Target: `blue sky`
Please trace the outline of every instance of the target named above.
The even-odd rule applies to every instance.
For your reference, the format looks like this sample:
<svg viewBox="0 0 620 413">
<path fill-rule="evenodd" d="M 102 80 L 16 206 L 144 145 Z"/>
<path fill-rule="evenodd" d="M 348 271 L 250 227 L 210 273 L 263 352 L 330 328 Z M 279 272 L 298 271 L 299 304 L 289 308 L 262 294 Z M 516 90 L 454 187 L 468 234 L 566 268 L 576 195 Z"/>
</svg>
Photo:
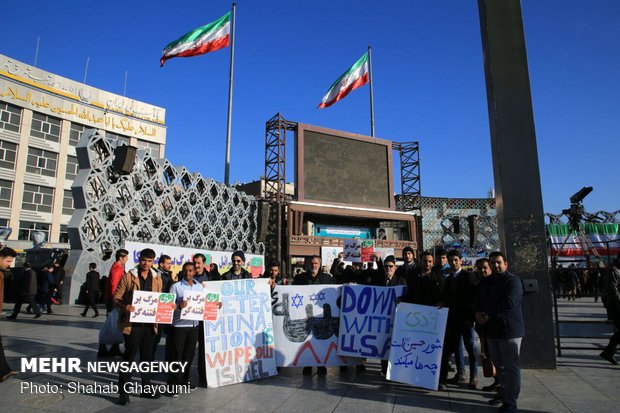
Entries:
<svg viewBox="0 0 620 413">
<path fill-rule="evenodd" d="M 331 83 L 372 45 L 376 127 L 377 137 L 398 141 L 420 141 L 423 196 L 459 197 L 484 197 L 493 184 L 489 131 L 477 0 L 423 1 L 256 1 L 238 0 L 237 14 L 231 181 L 249 182 L 264 174 L 265 121 L 280 111 L 286 119 L 369 135 L 369 87 L 360 88 L 329 109 L 315 109 Z M 230 48 L 194 58 L 169 60 L 163 69 L 157 64 L 163 47 L 189 30 L 221 17 L 232 3 L 222 0 L 173 2 L 119 1 L 95 2 L 66 0 L 62 2 L 30 2 L 0 0 L 3 12 L 0 27 L 0 53 L 33 64 L 37 36 L 41 37 L 37 67 L 82 82 L 86 59 L 90 57 L 87 84 L 122 95 L 125 74 L 128 70 L 127 97 L 167 108 L 167 159 L 223 182 Z M 587 211 L 620 209 L 619 173 L 620 135 L 620 2 L 613 0 L 522 0 L 545 211 L 554 213 L 569 206 L 568 198 L 583 186 L 594 186 L 594 192 L 584 200 Z M 289 142 L 289 166 L 293 164 L 292 142 Z"/>
</svg>

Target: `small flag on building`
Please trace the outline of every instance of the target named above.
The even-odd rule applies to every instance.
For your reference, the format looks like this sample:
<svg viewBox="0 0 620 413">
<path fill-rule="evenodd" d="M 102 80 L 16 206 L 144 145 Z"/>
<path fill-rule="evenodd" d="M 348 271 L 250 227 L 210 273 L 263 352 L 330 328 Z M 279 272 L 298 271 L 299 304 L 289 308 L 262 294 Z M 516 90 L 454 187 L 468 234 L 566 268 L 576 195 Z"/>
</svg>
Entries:
<svg viewBox="0 0 620 413">
<path fill-rule="evenodd" d="M 162 68 L 166 60 L 176 57 L 189 57 L 204 54 L 230 46 L 231 12 L 229 12 L 217 20 L 193 30 L 176 40 L 167 45 L 163 50 L 160 62 Z"/>
<path fill-rule="evenodd" d="M 366 53 L 356 62 L 342 75 L 333 83 L 317 108 L 325 108 L 330 106 L 347 96 L 351 91 L 364 85 L 369 82 L 369 74 L 368 53 Z"/>
</svg>

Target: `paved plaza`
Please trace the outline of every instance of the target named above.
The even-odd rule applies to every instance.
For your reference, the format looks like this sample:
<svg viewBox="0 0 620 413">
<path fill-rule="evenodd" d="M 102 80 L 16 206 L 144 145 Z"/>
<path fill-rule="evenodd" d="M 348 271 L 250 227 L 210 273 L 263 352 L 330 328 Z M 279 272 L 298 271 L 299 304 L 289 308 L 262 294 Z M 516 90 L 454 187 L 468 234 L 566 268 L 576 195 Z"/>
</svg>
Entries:
<svg viewBox="0 0 620 413">
<path fill-rule="evenodd" d="M 264 380 L 212 389 L 199 389 L 176 400 L 166 396 L 154 401 L 132 397 L 130 406 L 116 406 L 117 395 L 52 393 L 35 394 L 22 390 L 23 382 L 45 385 L 61 385 L 66 389 L 68 383 L 77 381 L 87 384 L 117 382 L 116 374 L 60 373 L 22 373 L 16 378 L 0 384 L 0 412 L 113 412 L 125 410 L 135 412 L 173 412 L 190 411 L 219 412 L 357 412 L 493 412 L 498 409 L 487 404 L 490 393 L 470 390 L 465 386 L 448 386 L 448 392 L 433 392 L 385 381 L 379 374 L 380 367 L 378 361 L 370 360 L 366 372 L 356 373 L 354 368 L 342 373 L 338 368 L 329 368 L 327 376 L 303 376 L 300 369 L 283 368 L 279 376 Z M 565 350 L 559 359 L 557 370 L 522 370 L 522 388 L 519 406 L 521 412 L 617 412 L 620 399 L 620 368 L 598 358 L 599 350 Z M 32 315 L 22 313 L 16 322 L 5 319 L 12 308 L 11 304 L 6 305 L 0 326 L 8 358 L 13 369 L 19 369 L 20 357 L 79 357 L 84 362 L 96 360 L 98 333 L 105 317 L 83 319 L 80 315 L 82 308 L 71 306 L 54 306 L 55 313 L 35 320 Z M 605 320 L 603 305 L 585 297 L 575 303 L 561 300 L 560 313 L 565 317 L 598 320 Z M 599 348 L 606 342 L 606 339 L 573 339 L 574 343 Z M 164 383 L 165 375 L 155 375 L 155 383 Z M 163 359 L 163 340 L 158 350 L 158 359 Z M 481 379 L 481 385 L 490 384 L 491 379 Z M 563 345 L 571 345 L 567 339 Z M 191 373 L 196 374 L 195 365 Z"/>
</svg>

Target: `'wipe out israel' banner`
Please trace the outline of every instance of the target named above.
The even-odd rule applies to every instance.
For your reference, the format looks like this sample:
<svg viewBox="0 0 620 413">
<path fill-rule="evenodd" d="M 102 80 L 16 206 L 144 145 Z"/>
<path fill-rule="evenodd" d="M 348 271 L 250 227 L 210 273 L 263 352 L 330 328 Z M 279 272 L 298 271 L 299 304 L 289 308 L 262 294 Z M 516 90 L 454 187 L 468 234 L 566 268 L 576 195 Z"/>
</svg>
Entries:
<svg viewBox="0 0 620 413">
<path fill-rule="evenodd" d="M 396 304 L 396 299 L 404 294 L 405 286 L 384 287 L 357 285 L 343 285 L 342 292 L 338 349 L 338 354 L 350 356 L 387 359 L 389 352 L 392 329 Z"/>
<path fill-rule="evenodd" d="M 266 378 L 277 374 L 271 311 L 271 294 L 267 279 L 243 279 L 239 280 L 206 282 L 205 291 L 212 294 L 218 294 L 223 305 L 219 310 L 215 321 L 205 320 L 204 327 L 205 357 L 208 386 L 215 387 Z"/>
<path fill-rule="evenodd" d="M 352 360 L 337 354 L 337 346 L 340 312 L 337 304 L 340 287 L 328 285 L 306 285 L 284 286 L 277 285 L 274 290 L 273 320 L 274 324 L 274 334 L 277 345 L 277 365 L 283 367 L 332 366 L 348 365 Z"/>
<path fill-rule="evenodd" d="M 387 373 L 387 379 L 434 390 L 438 389 L 441 361 L 448 309 L 405 303 L 401 303 L 397 306 Z"/>
</svg>

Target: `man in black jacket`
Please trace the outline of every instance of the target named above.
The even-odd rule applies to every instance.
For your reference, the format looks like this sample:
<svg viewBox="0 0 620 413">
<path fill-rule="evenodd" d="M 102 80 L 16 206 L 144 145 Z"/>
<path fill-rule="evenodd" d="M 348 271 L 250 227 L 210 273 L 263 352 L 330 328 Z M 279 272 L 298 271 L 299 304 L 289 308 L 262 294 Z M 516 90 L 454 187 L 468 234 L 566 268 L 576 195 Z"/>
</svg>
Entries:
<svg viewBox="0 0 620 413">
<path fill-rule="evenodd" d="M 59 305 L 63 304 L 62 303 L 63 297 L 63 291 L 65 275 L 65 271 L 58 261 L 55 261 L 53 265 L 54 281 L 55 286 L 56 290 L 56 299 Z"/>
<path fill-rule="evenodd" d="M 23 270 L 18 282 L 19 289 L 13 311 L 12 315 L 9 316 L 8 319 L 16 319 L 24 302 L 28 303 L 28 307 L 33 309 L 35 313 L 35 318 L 41 317 L 41 311 L 39 306 L 35 302 L 35 297 L 37 293 L 37 276 L 35 271 L 31 267 L 29 263 L 24 263 Z"/>
<path fill-rule="evenodd" d="M 465 381 L 464 365 L 457 365 L 457 374 L 451 379 L 447 380 L 449 358 L 452 353 L 456 353 L 462 337 L 466 349 L 468 354 L 470 371 L 469 386 L 472 390 L 477 388 L 477 350 L 474 330 L 476 289 L 476 276 L 472 273 L 462 269 L 461 256 L 457 250 L 450 250 L 446 256 L 452 272 L 446 279 L 442 304 L 449 308 L 449 312 L 442 356 L 442 366 L 440 376 L 440 388 L 445 388 L 445 383 L 457 384 Z"/>
<path fill-rule="evenodd" d="M 96 263 L 89 263 L 89 271 L 86 275 L 86 306 L 83 312 L 81 313 L 82 317 L 85 317 L 90 306 L 94 310 L 95 314 L 94 313 L 93 318 L 98 317 L 99 313 L 96 307 L 96 302 L 100 291 L 99 282 L 100 276 L 96 269 Z"/>
<path fill-rule="evenodd" d="M 252 275 L 242 267 L 245 265 L 245 255 L 243 251 L 238 250 L 233 253 L 231 257 L 232 266 L 230 270 L 223 274 L 222 275 L 222 280 L 232 280 L 241 279 L 252 278 Z"/>
<path fill-rule="evenodd" d="M 416 268 L 412 274 L 406 277 L 407 283 L 407 291 L 402 301 L 408 303 L 431 306 L 436 306 L 443 300 L 443 291 L 445 279 L 441 274 L 433 271 L 434 258 L 431 252 L 423 252 L 420 258 L 421 262 L 421 266 Z"/>
<path fill-rule="evenodd" d="M 615 365 L 619 364 L 615 359 L 615 353 L 616 349 L 620 343 L 620 293 L 619 289 L 620 283 L 620 254 L 619 252 L 615 260 L 608 273 L 604 278 L 604 285 L 606 300 L 606 306 L 610 319 L 613 320 L 616 330 L 614 334 L 610 339 L 609 343 L 600 356 L 604 359 Z"/>
</svg>

